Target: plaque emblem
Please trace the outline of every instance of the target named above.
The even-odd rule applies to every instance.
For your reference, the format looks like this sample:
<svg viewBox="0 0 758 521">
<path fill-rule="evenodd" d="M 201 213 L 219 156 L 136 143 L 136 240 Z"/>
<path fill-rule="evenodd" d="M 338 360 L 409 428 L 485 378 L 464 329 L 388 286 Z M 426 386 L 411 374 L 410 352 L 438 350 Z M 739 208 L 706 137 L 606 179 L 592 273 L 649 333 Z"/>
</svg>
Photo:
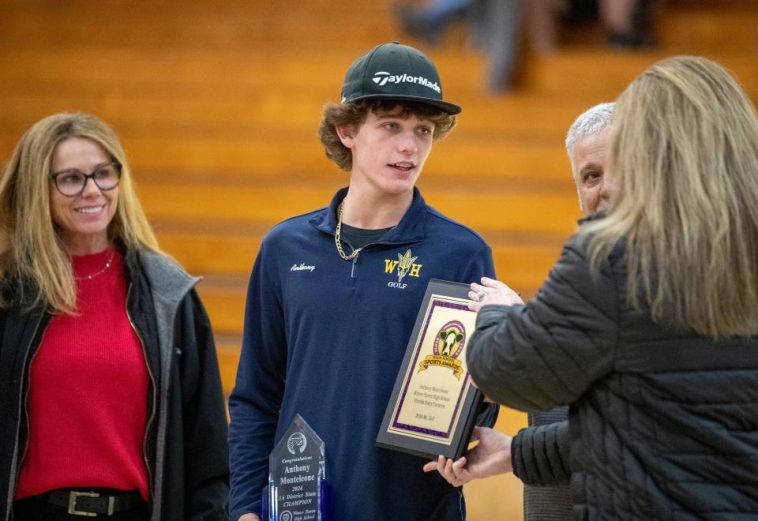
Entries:
<svg viewBox="0 0 758 521">
<path fill-rule="evenodd" d="M 464 326 L 458 321 L 451 321 L 443 326 L 437 335 L 438 339 L 434 348 L 434 354 L 454 358 L 458 358 L 463 349 L 465 334 Z"/>
<path fill-rule="evenodd" d="M 458 358 L 461 355 L 465 341 L 466 334 L 464 325 L 460 321 L 454 320 L 445 324 L 436 335 L 433 350 L 433 354 L 426 356 L 419 364 L 418 372 L 424 371 L 431 367 L 440 367 L 449 369 L 457 379 L 460 379 L 464 371 L 462 363 Z"/>
</svg>

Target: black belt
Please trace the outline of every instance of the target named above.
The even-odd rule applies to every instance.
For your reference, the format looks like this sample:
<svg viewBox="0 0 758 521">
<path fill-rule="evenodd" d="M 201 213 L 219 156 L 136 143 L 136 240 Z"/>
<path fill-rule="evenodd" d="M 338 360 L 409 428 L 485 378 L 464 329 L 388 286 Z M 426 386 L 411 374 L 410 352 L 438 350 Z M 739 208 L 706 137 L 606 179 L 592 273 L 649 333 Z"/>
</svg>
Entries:
<svg viewBox="0 0 758 521">
<path fill-rule="evenodd" d="M 35 497 L 35 499 L 66 508 L 68 514 L 82 516 L 93 517 L 99 514 L 112 515 L 117 512 L 128 511 L 146 503 L 138 491 L 128 491 L 122 492 L 116 491 L 106 492 L 75 490 L 54 490 Z"/>
</svg>

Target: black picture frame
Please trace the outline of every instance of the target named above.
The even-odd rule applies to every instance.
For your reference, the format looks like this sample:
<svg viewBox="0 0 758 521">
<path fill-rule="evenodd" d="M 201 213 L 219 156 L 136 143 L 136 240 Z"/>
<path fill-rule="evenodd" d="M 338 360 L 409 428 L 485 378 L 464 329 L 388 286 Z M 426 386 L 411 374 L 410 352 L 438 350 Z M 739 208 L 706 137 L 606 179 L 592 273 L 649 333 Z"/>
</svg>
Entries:
<svg viewBox="0 0 758 521">
<path fill-rule="evenodd" d="M 376 441 L 379 447 L 405 452 L 434 460 L 439 454 L 456 460 L 466 451 L 477 414 L 483 398 L 481 393 L 472 383 L 465 364 L 465 349 L 474 331 L 476 313 L 468 309 L 468 284 L 432 279 L 429 283 L 410 338 Z M 462 334 L 459 345 L 454 345 L 455 340 Z M 457 381 L 451 380 L 449 371 Z"/>
</svg>

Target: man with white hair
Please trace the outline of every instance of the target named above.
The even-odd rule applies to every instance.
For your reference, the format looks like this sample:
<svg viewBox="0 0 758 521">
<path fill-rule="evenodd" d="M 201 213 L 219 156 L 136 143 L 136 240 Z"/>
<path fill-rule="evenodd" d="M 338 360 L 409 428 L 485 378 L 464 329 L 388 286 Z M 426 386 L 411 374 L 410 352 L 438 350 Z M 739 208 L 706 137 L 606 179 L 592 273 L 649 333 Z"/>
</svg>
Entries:
<svg viewBox="0 0 758 521">
<path fill-rule="evenodd" d="M 569 129 L 565 142 L 570 161 L 579 199 L 580 208 L 584 217 L 605 209 L 608 202 L 608 184 L 604 174 L 607 162 L 610 142 L 610 125 L 613 113 L 614 103 L 602 103 L 589 109 L 578 117 Z"/>
<path fill-rule="evenodd" d="M 566 521 L 572 518 L 572 503 L 569 490 L 571 472 L 569 462 L 570 437 L 567 405 L 548 411 L 528 412 L 529 427 L 522 430 L 513 438 L 488 428 L 476 427 L 473 433 L 480 443 L 457 461 L 441 458 L 425 464 L 424 471 L 438 470 L 445 479 L 456 487 L 473 480 L 511 471 L 524 483 L 524 516 L 526 521 Z M 614 103 L 602 103 L 587 110 L 578 117 L 569 129 L 565 143 L 571 165 L 583 219 L 604 209 L 608 206 L 611 185 L 605 175 L 610 145 L 611 125 Z"/>
</svg>

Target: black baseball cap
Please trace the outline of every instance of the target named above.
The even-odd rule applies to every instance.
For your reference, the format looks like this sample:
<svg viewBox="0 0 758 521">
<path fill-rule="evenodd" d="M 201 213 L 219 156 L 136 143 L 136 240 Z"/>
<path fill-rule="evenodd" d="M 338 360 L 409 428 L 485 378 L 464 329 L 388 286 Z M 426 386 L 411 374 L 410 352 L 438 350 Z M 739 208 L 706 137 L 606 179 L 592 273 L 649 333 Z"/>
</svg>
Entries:
<svg viewBox="0 0 758 521">
<path fill-rule="evenodd" d="M 347 71 L 342 89 L 341 102 L 345 103 L 365 99 L 392 99 L 414 101 L 431 105 L 448 114 L 457 114 L 461 112 L 461 107 L 443 100 L 442 90 L 439 75 L 434 65 L 427 56 L 415 48 L 395 42 L 378 45 L 355 60 Z"/>
</svg>

